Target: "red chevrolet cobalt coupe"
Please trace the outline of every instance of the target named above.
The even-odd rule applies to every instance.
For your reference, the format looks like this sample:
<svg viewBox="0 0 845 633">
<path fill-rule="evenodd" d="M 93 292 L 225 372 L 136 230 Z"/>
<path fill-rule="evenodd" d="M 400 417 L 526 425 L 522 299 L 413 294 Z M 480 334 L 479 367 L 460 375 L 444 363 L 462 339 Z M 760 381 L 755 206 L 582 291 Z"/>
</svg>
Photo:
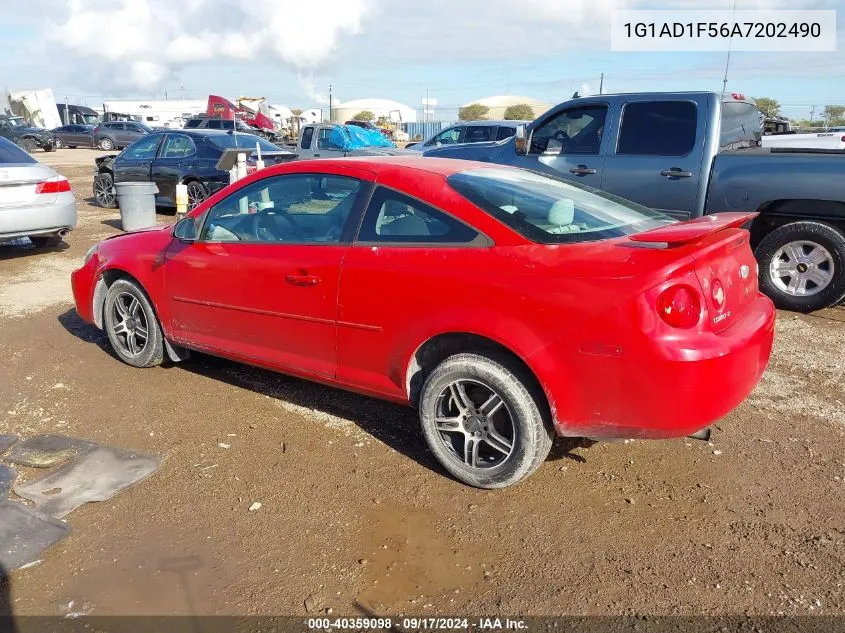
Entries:
<svg viewBox="0 0 845 633">
<path fill-rule="evenodd" d="M 723 214 L 681 223 L 635 204 L 535 172 L 471 162 L 414 157 L 299 161 L 262 170 L 215 194 L 178 223 L 108 239 L 93 248 L 71 279 L 79 315 L 105 330 L 119 359 L 138 368 L 153 366 L 197 350 L 417 407 L 427 443 L 446 469 L 466 484 L 493 489 L 516 483 L 534 471 L 549 453 L 553 434 L 599 438 L 669 438 L 694 434 L 734 409 L 757 384 L 769 358 L 774 332 L 774 305 L 757 290 L 757 268 L 745 229 L 738 228 L 754 214 Z"/>
</svg>

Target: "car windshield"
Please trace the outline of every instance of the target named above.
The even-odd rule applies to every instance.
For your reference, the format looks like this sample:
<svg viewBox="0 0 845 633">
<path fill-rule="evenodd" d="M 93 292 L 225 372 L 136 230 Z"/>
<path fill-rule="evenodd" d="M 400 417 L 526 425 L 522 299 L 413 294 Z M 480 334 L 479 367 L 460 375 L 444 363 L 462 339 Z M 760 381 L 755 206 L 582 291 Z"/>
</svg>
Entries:
<svg viewBox="0 0 845 633">
<path fill-rule="evenodd" d="M 21 164 L 30 164 L 38 162 L 26 152 L 15 144 L 5 138 L 0 137 L 0 165 Z"/>
<path fill-rule="evenodd" d="M 254 149 L 257 142 L 262 152 L 279 152 L 281 148 L 253 134 L 247 134 L 240 133 L 236 134 L 221 134 L 208 137 L 209 142 L 214 146 L 222 150 L 237 148 Z"/>
<path fill-rule="evenodd" d="M 11 124 L 12 125 L 16 127 L 26 127 L 26 124 L 23 119 L 19 117 L 14 117 L 16 118 L 12 118 L 8 119 Z"/>
<path fill-rule="evenodd" d="M 532 241 L 547 244 L 593 241 L 629 235 L 675 221 L 670 217 L 612 195 L 556 178 L 524 170 L 493 168 L 479 168 L 456 173 L 447 179 L 450 186 L 469 201 Z"/>
<path fill-rule="evenodd" d="M 99 116 L 94 114 L 85 114 L 80 116 L 86 125 L 97 125 L 100 121 Z"/>
</svg>

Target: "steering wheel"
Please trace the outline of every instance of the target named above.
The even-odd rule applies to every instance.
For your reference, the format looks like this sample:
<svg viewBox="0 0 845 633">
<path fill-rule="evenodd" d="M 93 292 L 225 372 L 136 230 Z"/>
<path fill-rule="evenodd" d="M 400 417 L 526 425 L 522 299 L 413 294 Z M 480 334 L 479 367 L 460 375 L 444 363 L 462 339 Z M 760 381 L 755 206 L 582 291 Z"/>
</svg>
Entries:
<svg viewBox="0 0 845 633">
<path fill-rule="evenodd" d="M 276 209 L 261 210 L 253 215 L 253 233 L 258 241 L 300 241 L 304 238 L 300 228 L 289 214 L 283 211 Z M 276 222 L 270 222 L 266 221 L 272 216 L 284 219 L 290 228 L 290 232 L 288 235 L 282 234 L 279 227 Z M 261 235 L 265 232 L 270 235 L 272 239 L 263 239 Z"/>
<path fill-rule="evenodd" d="M 560 142 L 563 149 L 566 150 L 571 149 L 575 145 L 575 141 L 565 132 L 562 130 L 558 130 L 550 137 Z"/>
</svg>

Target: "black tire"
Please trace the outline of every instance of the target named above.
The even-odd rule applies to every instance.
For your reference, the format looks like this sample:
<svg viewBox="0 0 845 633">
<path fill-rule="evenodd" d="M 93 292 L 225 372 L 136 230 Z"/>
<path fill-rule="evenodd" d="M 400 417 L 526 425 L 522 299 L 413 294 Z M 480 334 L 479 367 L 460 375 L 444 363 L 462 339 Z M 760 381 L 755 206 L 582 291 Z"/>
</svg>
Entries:
<svg viewBox="0 0 845 633">
<path fill-rule="evenodd" d="M 33 153 L 37 146 L 36 142 L 32 139 L 28 138 L 25 138 L 20 140 L 20 147 L 29 153 Z"/>
<path fill-rule="evenodd" d="M 109 151 L 114 150 L 116 146 L 114 141 L 111 138 L 105 137 L 100 140 L 98 144 L 99 148 L 105 151 Z"/>
<path fill-rule="evenodd" d="M 42 146 L 43 151 L 46 152 L 51 152 L 55 150 L 55 146 L 53 144 L 50 144 Z"/>
<path fill-rule="evenodd" d="M 56 138 L 53 145 L 55 149 L 61 149 L 63 146 L 63 142 L 60 138 Z"/>
<path fill-rule="evenodd" d="M 515 484 L 534 472 L 547 457 L 552 445 L 553 432 L 542 391 L 522 367 L 505 356 L 465 353 L 451 356 L 442 362 L 427 378 L 420 395 L 419 412 L 423 433 L 430 449 L 446 470 L 463 483 L 480 488 L 501 488 Z M 463 395 L 468 396 L 473 406 L 462 412 L 454 398 L 451 385 L 466 384 Z M 490 394 L 501 399 L 502 403 L 488 419 L 480 403 Z M 444 406 L 456 415 L 448 414 L 450 430 L 437 429 L 436 420 L 443 419 Z M 488 462 L 474 467 L 466 463 L 469 458 L 468 440 L 481 447 L 473 454 L 472 461 Z M 495 443 L 511 451 L 503 457 L 503 448 L 493 449 Z M 478 439 L 470 439 L 472 433 L 476 433 Z M 510 423 L 501 422 L 505 416 Z"/>
<path fill-rule="evenodd" d="M 119 279 L 110 286 L 105 299 L 103 311 L 103 321 L 106 332 L 113 349 L 120 360 L 134 367 L 142 368 L 160 365 L 164 359 L 164 345 L 163 336 L 154 310 L 144 291 L 135 282 L 125 279 Z"/>
<path fill-rule="evenodd" d="M 206 199 L 208 198 L 209 194 L 207 188 L 199 181 L 194 180 L 186 183 L 188 191 L 188 211 L 192 210 Z"/>
<path fill-rule="evenodd" d="M 51 235 L 30 236 L 29 239 L 36 248 L 45 248 L 58 246 L 63 240 L 62 236 L 58 234 Z"/>
<path fill-rule="evenodd" d="M 117 208 L 116 194 L 114 190 L 114 184 L 112 174 L 105 172 L 96 174 L 93 184 L 93 193 L 98 206 L 105 208 Z"/>
<path fill-rule="evenodd" d="M 827 224 L 813 221 L 799 221 L 781 226 L 764 237 L 754 251 L 759 264 L 759 285 L 762 292 L 771 298 L 778 308 L 806 313 L 835 305 L 845 297 L 845 236 L 837 229 Z M 789 255 L 797 243 L 799 249 L 797 259 Z M 819 275 L 830 280 L 825 283 L 817 283 L 814 279 L 819 279 Z M 795 288 L 791 288 L 788 280 L 797 279 Z M 811 261 L 816 259 L 815 255 L 824 260 L 818 264 Z M 800 260 L 804 257 L 808 258 L 806 262 Z M 793 258 L 797 261 L 793 269 Z"/>
</svg>

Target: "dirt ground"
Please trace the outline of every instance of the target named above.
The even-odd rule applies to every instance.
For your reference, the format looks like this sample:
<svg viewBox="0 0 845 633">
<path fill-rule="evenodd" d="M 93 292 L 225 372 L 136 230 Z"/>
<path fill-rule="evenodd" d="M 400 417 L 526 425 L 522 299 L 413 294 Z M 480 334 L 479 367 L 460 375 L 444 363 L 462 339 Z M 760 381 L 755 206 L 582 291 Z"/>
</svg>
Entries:
<svg viewBox="0 0 845 633">
<path fill-rule="evenodd" d="M 152 477 L 106 502 L 85 505 L 67 516 L 73 534 L 45 553 L 40 565 L 11 574 L 12 608 L 16 614 L 291 614 L 320 613 L 535 615 L 582 614 L 845 614 L 845 306 L 808 316 L 780 313 L 772 364 L 754 394 L 715 428 L 711 444 L 698 440 L 604 443 L 558 441 L 548 462 L 523 484 L 503 491 L 478 491 L 449 479 L 427 451 L 412 410 L 205 356 L 171 367 L 140 370 L 123 365 L 111 354 L 104 334 L 80 320 L 73 309 L 69 275 L 93 243 L 120 230 L 116 212 L 91 206 L 94 151 L 78 149 L 36 155 L 70 178 L 79 202 L 79 225 L 63 247 L 38 251 L 25 245 L 0 246 L 0 431 L 20 434 L 61 433 L 162 456 L 164 465 Z"/>
</svg>

